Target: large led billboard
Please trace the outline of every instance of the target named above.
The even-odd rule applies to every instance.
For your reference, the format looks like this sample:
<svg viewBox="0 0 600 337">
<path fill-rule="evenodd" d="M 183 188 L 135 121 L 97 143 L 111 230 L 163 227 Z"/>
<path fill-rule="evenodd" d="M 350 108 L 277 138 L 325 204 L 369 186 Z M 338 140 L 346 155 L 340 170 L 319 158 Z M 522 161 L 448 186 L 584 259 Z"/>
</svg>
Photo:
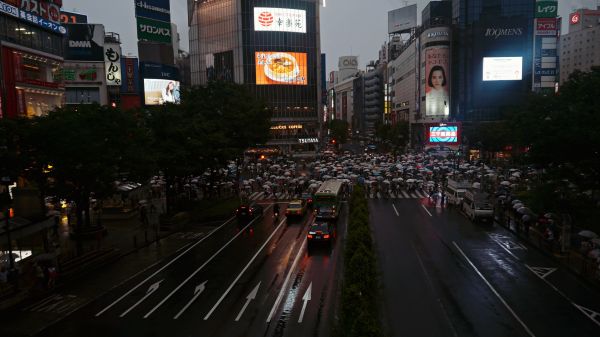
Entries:
<svg viewBox="0 0 600 337">
<path fill-rule="evenodd" d="M 278 52 L 255 52 L 256 76 L 256 85 L 308 85 L 307 72 L 307 53 Z"/>
<path fill-rule="evenodd" d="M 523 57 L 483 57 L 483 81 L 507 81 L 522 80 L 523 68 Z"/>
<path fill-rule="evenodd" d="M 180 83 L 179 81 L 163 79 L 152 79 L 144 78 L 144 97 L 146 105 L 159 105 L 169 103 L 180 104 Z"/>
<path fill-rule="evenodd" d="M 429 126 L 429 143 L 458 143 L 458 137 L 459 129 L 457 125 L 446 125 L 442 126 Z"/>
<path fill-rule="evenodd" d="M 256 7 L 254 9 L 254 31 L 261 31 L 292 32 L 301 33 L 306 33 L 306 10 L 282 8 Z"/>
<path fill-rule="evenodd" d="M 440 46 L 425 49 L 425 93 L 426 98 L 425 103 L 426 116 L 448 116 L 450 112 L 450 49 L 446 46 Z"/>
</svg>

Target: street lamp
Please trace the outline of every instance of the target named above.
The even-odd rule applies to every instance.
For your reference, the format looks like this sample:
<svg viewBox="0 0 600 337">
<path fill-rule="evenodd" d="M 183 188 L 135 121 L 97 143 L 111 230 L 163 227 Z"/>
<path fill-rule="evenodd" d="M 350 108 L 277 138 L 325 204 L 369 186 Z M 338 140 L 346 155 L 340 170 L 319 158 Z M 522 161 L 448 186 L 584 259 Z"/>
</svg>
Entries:
<svg viewBox="0 0 600 337">
<path fill-rule="evenodd" d="M 8 250 L 9 270 L 11 275 L 14 271 L 14 260 L 12 254 L 12 242 L 10 234 L 11 233 L 10 228 L 10 224 L 9 220 L 10 216 L 10 205 L 11 199 L 9 191 L 9 187 L 11 182 L 10 177 L 5 176 L 0 179 L 3 186 L 5 186 L 5 191 L 7 203 L 6 202 L 5 225 L 5 229 L 7 236 Z"/>
</svg>

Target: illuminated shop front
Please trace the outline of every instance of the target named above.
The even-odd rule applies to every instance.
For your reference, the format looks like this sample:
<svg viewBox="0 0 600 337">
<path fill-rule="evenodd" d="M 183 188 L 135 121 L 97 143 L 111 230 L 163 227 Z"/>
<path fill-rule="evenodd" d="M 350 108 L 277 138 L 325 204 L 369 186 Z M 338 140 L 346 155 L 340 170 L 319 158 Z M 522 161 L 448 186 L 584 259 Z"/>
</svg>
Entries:
<svg viewBox="0 0 600 337">
<path fill-rule="evenodd" d="M 2 47 L 2 60 L 5 104 L 2 105 L 7 117 L 32 117 L 45 115 L 52 110 L 63 105 L 64 93 L 64 86 L 58 74 L 62 65 L 62 60 L 39 55 L 8 47 Z"/>
</svg>

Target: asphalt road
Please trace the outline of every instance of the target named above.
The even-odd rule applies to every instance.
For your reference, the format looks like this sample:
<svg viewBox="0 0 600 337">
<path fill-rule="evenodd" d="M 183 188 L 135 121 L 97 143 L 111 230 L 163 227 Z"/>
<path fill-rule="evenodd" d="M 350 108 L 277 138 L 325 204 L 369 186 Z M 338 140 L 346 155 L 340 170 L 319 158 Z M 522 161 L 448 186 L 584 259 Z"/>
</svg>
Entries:
<svg viewBox="0 0 600 337">
<path fill-rule="evenodd" d="M 182 249 L 175 255 L 73 313 L 65 319 L 43 331 L 39 336 L 85 337 L 150 336 L 329 336 L 334 321 L 342 254 L 343 235 L 339 236 L 331 250 L 324 248 L 307 253 L 305 239 L 312 214 L 301 219 L 285 221 L 283 216 L 275 220 L 269 204 L 264 216 L 249 223 L 228 222 L 218 227 L 210 234 Z M 337 224 L 339 233 L 344 234 L 348 212 L 343 212 Z"/>
<path fill-rule="evenodd" d="M 586 285 L 569 272 L 558 267 L 551 258 L 521 243 L 502 227 L 491 224 L 474 224 L 456 210 L 444 208 L 432 204 L 425 199 L 370 199 L 371 218 L 381 266 L 383 289 L 383 317 L 389 336 L 600 336 L 600 294 Z"/>
</svg>

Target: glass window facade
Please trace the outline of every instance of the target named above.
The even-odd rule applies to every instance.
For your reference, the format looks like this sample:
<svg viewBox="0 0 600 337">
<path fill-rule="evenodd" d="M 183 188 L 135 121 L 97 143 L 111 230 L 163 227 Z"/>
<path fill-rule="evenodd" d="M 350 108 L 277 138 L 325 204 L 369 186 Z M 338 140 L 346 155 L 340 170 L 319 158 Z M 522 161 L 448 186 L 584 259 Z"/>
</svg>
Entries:
<svg viewBox="0 0 600 337">
<path fill-rule="evenodd" d="M 190 4 L 190 49 L 192 84 L 204 85 L 211 80 L 231 80 L 246 86 L 273 109 L 273 123 L 304 123 L 300 133 L 273 134 L 273 138 L 312 136 L 317 132 L 320 82 L 319 0 L 213 0 Z M 286 22 L 304 32 L 255 30 L 255 7 L 298 10 L 303 11 L 300 20 Z M 295 55 L 299 67 L 293 82 L 275 81 L 265 65 L 258 66 L 257 57 L 261 57 L 265 55 L 280 53 Z M 277 17 L 272 24 L 280 22 Z M 276 10 L 273 15 L 277 16 Z"/>
<path fill-rule="evenodd" d="M 31 25 L 12 17 L 4 15 L 0 15 L 0 39 L 6 41 L 19 45 L 51 54 L 61 56 L 63 55 L 63 36 L 58 34 L 53 33 L 35 26 Z"/>
<path fill-rule="evenodd" d="M 463 121 L 475 121 L 496 120 L 502 118 L 502 112 L 506 106 L 520 103 L 531 90 L 532 80 L 534 1 L 528 0 L 453 0 L 453 21 L 456 28 L 453 52 L 453 75 L 452 110 L 456 119 Z M 523 57 L 522 80 L 514 81 L 483 81 L 483 57 Z"/>
</svg>

